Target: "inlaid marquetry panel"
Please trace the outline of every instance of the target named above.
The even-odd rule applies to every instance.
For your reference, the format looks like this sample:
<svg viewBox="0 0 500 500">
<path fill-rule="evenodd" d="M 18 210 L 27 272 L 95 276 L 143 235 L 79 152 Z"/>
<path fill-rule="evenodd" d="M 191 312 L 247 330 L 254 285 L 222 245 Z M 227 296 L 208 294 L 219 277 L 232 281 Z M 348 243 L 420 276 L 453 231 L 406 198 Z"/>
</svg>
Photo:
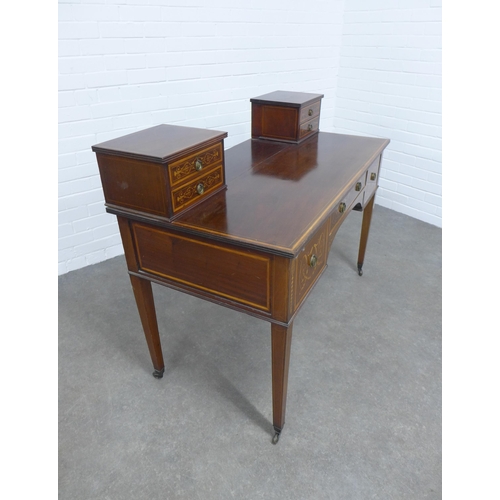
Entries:
<svg viewBox="0 0 500 500">
<path fill-rule="evenodd" d="M 222 144 L 220 143 L 200 150 L 178 161 L 171 163 L 168 168 L 171 185 L 173 185 L 184 182 L 193 176 L 199 175 L 199 173 L 210 168 L 223 161 L 223 151 Z"/>
<path fill-rule="evenodd" d="M 219 166 L 208 172 L 202 174 L 194 178 L 190 182 L 172 190 L 172 204 L 174 213 L 204 198 L 217 188 L 221 187 L 224 183 L 224 178 L 222 166 Z"/>
<path fill-rule="evenodd" d="M 323 270 L 326 265 L 327 255 L 327 235 L 328 225 L 326 222 L 313 236 L 298 255 L 296 258 L 293 282 L 293 297 L 294 309 L 298 306 L 312 287 Z"/>
</svg>

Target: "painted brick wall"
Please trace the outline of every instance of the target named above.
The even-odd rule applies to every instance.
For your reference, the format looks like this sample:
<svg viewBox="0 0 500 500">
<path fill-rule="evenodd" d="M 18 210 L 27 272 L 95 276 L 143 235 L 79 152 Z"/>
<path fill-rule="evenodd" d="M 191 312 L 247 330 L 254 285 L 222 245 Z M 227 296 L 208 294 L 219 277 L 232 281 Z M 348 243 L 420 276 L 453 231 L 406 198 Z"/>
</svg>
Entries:
<svg viewBox="0 0 500 500">
<path fill-rule="evenodd" d="M 344 15 L 340 67 L 337 83 L 334 117 L 335 131 L 391 138 L 391 143 L 385 152 L 376 203 L 409 215 L 437 226 L 442 227 L 441 199 L 441 0 L 346 0 Z"/>
<path fill-rule="evenodd" d="M 321 128 L 332 132 L 334 102 L 342 26 L 343 0 L 318 1 L 288 0 L 181 0 L 95 0 L 69 1 L 59 0 L 59 274 L 95 263 L 123 253 L 115 217 L 105 213 L 103 196 L 95 157 L 90 148 L 94 144 L 161 123 L 185 125 L 227 131 L 226 148 L 250 138 L 250 98 L 277 89 L 324 93 Z"/>
</svg>

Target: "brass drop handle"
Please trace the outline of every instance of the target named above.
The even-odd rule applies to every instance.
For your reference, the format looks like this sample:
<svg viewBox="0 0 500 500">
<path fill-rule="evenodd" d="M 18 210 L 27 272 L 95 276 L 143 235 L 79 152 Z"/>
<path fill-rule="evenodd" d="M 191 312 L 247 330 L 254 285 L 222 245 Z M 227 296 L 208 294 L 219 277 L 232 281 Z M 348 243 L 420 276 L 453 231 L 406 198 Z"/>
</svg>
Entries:
<svg viewBox="0 0 500 500">
<path fill-rule="evenodd" d="M 313 126 L 314 125 L 310 124 L 308 126 L 308 131 L 309 131 L 313 130 Z"/>
<path fill-rule="evenodd" d="M 357 182 L 355 188 L 356 191 L 361 191 L 362 185 L 362 183 L 361 182 Z"/>
<path fill-rule="evenodd" d="M 198 171 L 202 170 L 203 166 L 202 161 L 200 159 L 196 159 L 195 164 L 195 169 Z"/>
<path fill-rule="evenodd" d="M 310 258 L 309 264 L 311 268 L 314 268 L 316 266 L 317 262 L 317 256 L 314 254 L 312 254 Z"/>
<path fill-rule="evenodd" d="M 371 173 L 370 178 L 371 181 L 374 181 L 376 178 L 376 173 Z"/>
<path fill-rule="evenodd" d="M 343 202 L 339 204 L 339 208 L 338 209 L 340 213 L 344 213 L 346 209 L 346 204 Z"/>
<path fill-rule="evenodd" d="M 202 195 L 204 193 L 205 187 L 203 183 L 199 183 L 196 188 L 196 189 L 198 193 L 198 194 Z"/>
<path fill-rule="evenodd" d="M 308 111 L 308 115 L 311 116 L 313 115 L 313 109 L 309 109 Z"/>
</svg>

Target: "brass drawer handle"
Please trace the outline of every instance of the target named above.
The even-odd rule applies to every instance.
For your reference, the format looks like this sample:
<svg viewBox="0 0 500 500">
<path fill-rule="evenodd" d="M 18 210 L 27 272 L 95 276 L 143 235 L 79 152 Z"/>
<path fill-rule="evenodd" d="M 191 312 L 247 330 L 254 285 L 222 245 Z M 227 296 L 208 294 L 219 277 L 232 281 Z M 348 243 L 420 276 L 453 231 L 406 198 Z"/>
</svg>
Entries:
<svg viewBox="0 0 500 500">
<path fill-rule="evenodd" d="M 311 116 L 313 115 L 313 109 L 309 109 L 308 111 L 308 115 Z"/>
<path fill-rule="evenodd" d="M 317 262 L 317 256 L 314 254 L 312 254 L 310 258 L 309 264 L 311 268 L 314 268 L 316 266 Z"/>
<path fill-rule="evenodd" d="M 201 171 L 203 167 L 202 161 L 198 158 L 195 162 L 195 168 L 197 171 Z"/>
<path fill-rule="evenodd" d="M 196 188 L 197 191 L 199 195 L 202 195 L 204 192 L 205 188 L 203 183 L 199 183 Z"/>
<path fill-rule="evenodd" d="M 338 209 L 340 213 L 344 213 L 346 209 L 346 204 L 343 202 L 339 204 L 339 208 Z"/>
<path fill-rule="evenodd" d="M 370 178 L 371 181 L 374 181 L 376 178 L 376 173 L 371 173 Z"/>
<path fill-rule="evenodd" d="M 357 182 L 355 188 L 356 191 L 361 191 L 362 187 L 362 183 L 361 182 Z"/>
<path fill-rule="evenodd" d="M 308 127 L 308 131 L 314 130 L 313 129 L 313 124 L 309 124 Z"/>
</svg>

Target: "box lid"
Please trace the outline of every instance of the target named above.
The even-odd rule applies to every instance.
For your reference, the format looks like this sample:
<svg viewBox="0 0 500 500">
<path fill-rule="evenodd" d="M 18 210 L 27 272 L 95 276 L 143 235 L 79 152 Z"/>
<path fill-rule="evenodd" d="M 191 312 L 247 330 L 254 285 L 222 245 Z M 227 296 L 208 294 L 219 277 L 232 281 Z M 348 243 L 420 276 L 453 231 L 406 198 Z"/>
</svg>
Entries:
<svg viewBox="0 0 500 500">
<path fill-rule="evenodd" d="M 325 97 L 323 94 L 318 94 L 299 92 L 278 90 L 273 92 L 249 99 L 253 103 L 269 104 L 296 107 L 300 107 L 309 103 Z"/>
<path fill-rule="evenodd" d="M 165 163 L 189 153 L 202 145 L 218 142 L 228 136 L 227 132 L 181 126 L 163 124 L 126 135 L 92 146 L 94 152 L 135 158 L 160 163 Z"/>
</svg>

